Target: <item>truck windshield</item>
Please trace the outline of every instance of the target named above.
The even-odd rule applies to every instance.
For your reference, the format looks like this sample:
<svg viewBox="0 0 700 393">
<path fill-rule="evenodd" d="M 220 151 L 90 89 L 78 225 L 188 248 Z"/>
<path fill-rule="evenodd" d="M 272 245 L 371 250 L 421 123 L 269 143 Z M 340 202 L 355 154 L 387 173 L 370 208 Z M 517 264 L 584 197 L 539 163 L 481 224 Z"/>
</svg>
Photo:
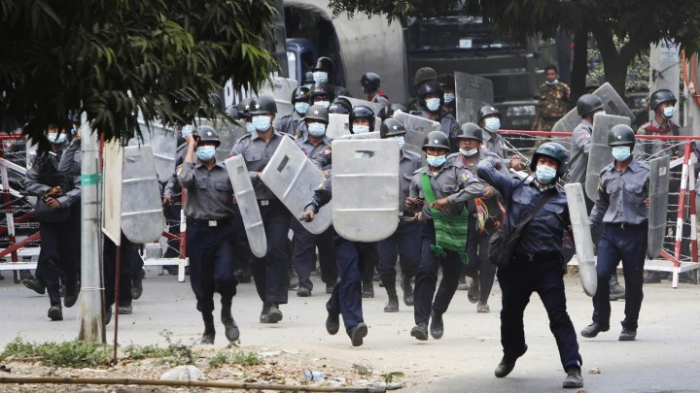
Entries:
<svg viewBox="0 0 700 393">
<path fill-rule="evenodd" d="M 492 26 L 483 22 L 482 18 L 453 14 L 443 15 L 443 16 L 419 20 L 408 21 L 409 41 L 409 50 L 413 52 L 438 51 L 452 50 L 465 51 L 483 51 L 490 52 L 524 50 L 524 46 L 506 36 L 494 32 Z"/>
</svg>

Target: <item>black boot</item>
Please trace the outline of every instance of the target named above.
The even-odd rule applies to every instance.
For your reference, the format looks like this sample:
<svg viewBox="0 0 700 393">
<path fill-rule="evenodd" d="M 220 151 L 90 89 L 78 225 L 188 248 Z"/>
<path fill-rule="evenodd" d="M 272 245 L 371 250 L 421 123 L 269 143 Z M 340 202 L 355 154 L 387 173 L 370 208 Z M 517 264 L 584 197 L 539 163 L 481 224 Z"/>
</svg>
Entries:
<svg viewBox="0 0 700 393">
<path fill-rule="evenodd" d="M 363 283 L 363 287 L 362 296 L 364 298 L 374 298 L 374 292 L 373 283 L 374 282 L 370 281 L 367 283 Z"/>
<path fill-rule="evenodd" d="M 414 301 L 413 290 L 411 283 L 411 277 L 406 276 L 402 275 L 401 283 L 401 287 L 403 292 L 403 300 L 405 305 L 410 307 L 414 305 Z"/>
<path fill-rule="evenodd" d="M 76 303 L 79 296 L 80 288 L 77 278 L 71 280 L 67 280 L 66 287 L 66 291 L 64 297 L 64 305 L 67 309 L 71 307 Z"/>
<path fill-rule="evenodd" d="M 397 293 L 395 285 L 384 285 L 389 299 L 387 304 L 384 308 L 384 312 L 399 312 L 399 305 Z"/>
<path fill-rule="evenodd" d="M 231 301 L 227 302 L 222 302 L 221 321 L 225 328 L 225 334 L 229 342 L 233 343 L 239 339 L 240 333 L 239 329 L 231 313 Z"/>
<path fill-rule="evenodd" d="M 215 333 L 214 319 L 212 313 L 202 313 L 203 322 L 205 327 L 203 335 L 202 334 L 201 344 L 206 344 L 213 345 L 215 338 Z"/>
<path fill-rule="evenodd" d="M 444 326 L 441 312 L 440 314 L 433 311 L 431 317 L 430 328 L 430 332 L 431 336 L 435 339 L 439 339 L 443 336 L 444 332 Z"/>
<path fill-rule="evenodd" d="M 620 285 L 618 281 L 617 272 L 615 272 L 611 277 L 609 281 L 610 291 L 610 301 L 625 300 L 625 288 L 621 285 Z"/>
<path fill-rule="evenodd" d="M 56 304 L 54 304 L 49 308 L 48 313 L 48 317 L 53 321 L 59 321 L 63 320 L 62 308 L 61 307 L 60 303 Z"/>
<path fill-rule="evenodd" d="M 133 300 L 137 300 L 141 297 L 143 292 L 143 288 L 142 283 L 145 276 L 145 271 L 142 267 L 136 274 L 132 281 L 131 294 Z"/>
<path fill-rule="evenodd" d="M 23 285 L 29 289 L 33 290 L 37 293 L 42 295 L 46 293 L 46 284 L 41 280 L 37 278 L 31 277 L 33 278 L 26 278 L 22 280 Z"/>
</svg>

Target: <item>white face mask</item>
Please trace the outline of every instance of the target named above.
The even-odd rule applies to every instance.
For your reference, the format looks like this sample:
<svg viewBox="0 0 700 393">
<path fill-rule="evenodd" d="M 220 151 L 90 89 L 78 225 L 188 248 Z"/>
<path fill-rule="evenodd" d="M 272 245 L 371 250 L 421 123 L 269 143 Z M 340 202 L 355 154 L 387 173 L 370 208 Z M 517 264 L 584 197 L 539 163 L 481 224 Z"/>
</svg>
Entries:
<svg viewBox="0 0 700 393">
<path fill-rule="evenodd" d="M 478 153 L 478 149 L 477 148 L 469 149 L 464 149 L 460 148 L 460 153 L 467 157 L 471 157 L 477 154 Z"/>
<path fill-rule="evenodd" d="M 489 117 L 491 118 L 486 118 L 484 121 L 484 130 L 485 128 L 487 132 L 493 133 L 497 132 L 500 128 L 501 124 L 500 123 L 500 119 L 497 117 Z"/>
<path fill-rule="evenodd" d="M 369 128 L 371 128 L 367 125 L 353 125 L 352 129 L 354 134 L 360 134 L 369 132 Z"/>
<path fill-rule="evenodd" d="M 313 72 L 312 75 L 313 79 L 315 83 L 320 83 L 327 82 L 328 80 L 328 74 L 327 72 L 323 72 L 319 71 L 317 72 Z"/>
<path fill-rule="evenodd" d="M 327 109 L 330 105 L 330 101 L 317 101 L 313 103 L 315 104 L 313 105 L 317 105 Z"/>
<path fill-rule="evenodd" d="M 394 138 L 397 142 L 399 146 L 400 150 L 405 144 L 405 140 L 404 136 L 399 136 Z"/>
<path fill-rule="evenodd" d="M 667 107 L 663 109 L 663 118 L 664 116 L 667 120 L 668 119 L 672 118 L 675 112 L 675 108 L 671 106 L 672 107 Z"/>
</svg>

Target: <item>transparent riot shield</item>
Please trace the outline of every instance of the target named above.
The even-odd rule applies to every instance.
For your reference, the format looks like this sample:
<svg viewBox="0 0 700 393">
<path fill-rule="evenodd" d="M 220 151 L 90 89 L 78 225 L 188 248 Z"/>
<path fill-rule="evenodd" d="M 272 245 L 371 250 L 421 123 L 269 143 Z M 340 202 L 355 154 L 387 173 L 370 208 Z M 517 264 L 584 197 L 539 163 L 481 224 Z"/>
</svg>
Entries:
<svg viewBox="0 0 700 393">
<path fill-rule="evenodd" d="M 599 114 L 594 116 L 593 129 L 591 137 L 591 145 L 586 172 L 585 190 L 586 194 L 592 201 L 596 201 L 598 193 L 597 191 L 599 176 L 602 168 L 613 161 L 612 151 L 608 144 L 608 135 L 609 131 L 614 125 L 621 124 L 630 124 L 630 119 L 626 117 L 606 114 Z"/>
<path fill-rule="evenodd" d="M 648 163 L 650 168 L 649 189 L 649 198 L 648 235 L 647 256 L 651 259 L 658 257 L 663 248 L 668 206 L 670 160 L 669 156 L 655 158 Z"/>
<path fill-rule="evenodd" d="M 121 222 L 121 228 L 125 236 L 133 243 L 142 244 L 157 241 L 163 232 L 165 223 L 160 195 L 160 187 L 156 173 L 156 163 L 150 146 L 126 146 L 124 150 L 124 162 L 122 183 Z"/>
<path fill-rule="evenodd" d="M 365 140 L 380 139 L 380 132 L 378 131 L 372 131 L 374 132 L 370 132 L 359 134 L 352 134 L 344 135 L 339 138 L 339 140 Z"/>
<path fill-rule="evenodd" d="M 565 185 L 565 189 L 569 210 L 570 217 L 576 248 L 576 253 L 579 264 L 579 273 L 582 285 L 587 295 L 593 297 L 597 290 L 597 277 L 595 255 L 594 257 L 592 237 L 589 224 L 585 198 L 582 187 L 580 183 L 570 183 Z"/>
<path fill-rule="evenodd" d="M 592 93 L 600 98 L 603 103 L 606 114 L 622 116 L 629 118 L 630 122 L 635 120 L 635 117 L 633 113 L 626 104 L 622 98 L 609 83 L 606 82 Z M 576 109 L 574 108 L 563 117 L 553 126 L 552 131 L 559 132 L 572 132 L 576 126 L 580 123 L 581 118 L 578 114 Z"/>
<path fill-rule="evenodd" d="M 351 241 L 370 242 L 382 240 L 394 233 L 398 225 L 399 213 L 399 145 L 393 140 L 385 140 L 337 140 L 332 143 L 333 155 L 332 189 L 333 199 L 333 225 L 339 235 Z"/>
<path fill-rule="evenodd" d="M 424 118 L 419 116 L 408 114 L 399 110 L 394 112 L 393 117 L 401 121 L 406 129 L 406 133 L 404 137 L 405 141 L 405 148 L 418 153 L 422 155 L 422 146 L 426 135 L 432 131 L 441 130 L 441 126 L 439 122 Z"/>
<path fill-rule="evenodd" d="M 143 141 L 135 137 L 129 140 L 128 146 L 137 146 L 141 145 L 150 146 L 155 163 L 156 171 L 159 181 L 164 182 L 168 180 L 175 170 L 175 163 L 177 144 L 177 133 L 175 130 L 166 128 L 158 124 L 152 124 L 150 131 L 145 123 L 140 123 L 140 130 L 142 135 Z"/>
<path fill-rule="evenodd" d="M 493 82 L 489 79 L 461 72 L 455 72 L 456 104 L 456 119 L 460 125 L 466 122 L 471 122 L 478 123 L 477 115 L 480 108 L 486 105 L 492 105 L 494 101 L 494 97 Z"/>
<path fill-rule="evenodd" d="M 349 126 L 349 116 L 346 114 L 342 114 L 331 113 L 329 116 L 329 123 L 326 132 L 326 136 L 331 139 L 336 139 L 346 135 L 350 135 Z"/>
<path fill-rule="evenodd" d="M 315 189 L 321 185 L 325 179 L 322 173 L 305 155 L 291 138 L 282 138 L 281 142 L 265 168 L 261 173 L 260 178 L 271 191 L 281 200 L 295 219 L 301 216 L 306 205 L 311 201 Z M 312 222 L 300 222 L 312 234 L 319 234 L 325 231 L 331 224 L 332 214 L 332 206 L 327 206 L 319 211 Z"/>
<path fill-rule="evenodd" d="M 252 253 L 258 258 L 262 258 L 266 255 L 267 249 L 267 244 L 265 231 L 254 189 L 243 156 L 238 155 L 225 160 L 225 163 L 242 218 Z"/>
<path fill-rule="evenodd" d="M 267 94 L 271 95 L 275 99 L 277 106 L 277 113 L 276 117 L 280 118 L 287 115 L 292 114 L 294 109 L 291 101 L 294 90 L 298 87 L 298 83 L 296 80 L 279 77 L 272 77 L 269 82 L 266 82 L 259 90 L 258 95 Z"/>
<path fill-rule="evenodd" d="M 352 98 L 353 97 L 339 96 L 346 99 L 352 104 L 353 108 L 356 106 L 365 106 L 371 109 L 375 115 L 375 129 L 378 130 L 380 126 L 381 122 L 381 118 L 379 116 L 380 111 L 384 108 L 384 105 L 362 99 Z"/>
</svg>

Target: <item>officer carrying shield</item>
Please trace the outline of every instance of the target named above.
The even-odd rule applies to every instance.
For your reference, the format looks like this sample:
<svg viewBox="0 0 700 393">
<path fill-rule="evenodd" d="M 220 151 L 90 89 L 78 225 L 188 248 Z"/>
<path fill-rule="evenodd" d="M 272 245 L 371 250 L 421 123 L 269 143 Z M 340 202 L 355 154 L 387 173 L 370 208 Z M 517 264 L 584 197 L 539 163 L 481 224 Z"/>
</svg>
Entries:
<svg viewBox="0 0 700 393">
<path fill-rule="evenodd" d="M 276 128 L 281 132 L 295 137 L 298 135 L 304 135 L 306 131 L 303 119 L 310 105 L 310 90 L 307 88 L 302 86 L 295 89 L 292 94 L 291 100 L 294 110 L 291 114 L 281 117 L 278 122 Z"/>
<path fill-rule="evenodd" d="M 272 125 L 277 109 L 276 103 L 271 96 L 265 94 L 260 96 L 251 109 L 252 121 L 255 131 L 240 138 L 231 151 L 231 156 L 242 155 L 251 177 L 265 230 L 268 248 L 265 257 L 259 258 L 255 257 L 251 267 L 258 294 L 263 302 L 263 307 L 260 317 L 260 323 L 276 323 L 282 320 L 283 315 L 279 308 L 279 304 L 286 304 L 288 300 L 288 293 L 289 281 L 287 235 L 289 231 L 291 216 L 289 212 L 279 199 L 264 184 L 259 177 L 259 173 L 263 170 L 278 147 L 281 139 L 288 136 L 274 129 Z"/>
<path fill-rule="evenodd" d="M 232 299 L 236 293 L 237 281 L 233 273 L 234 235 L 233 219 L 235 214 L 233 199 L 233 189 L 225 166 L 215 158 L 215 151 L 220 142 L 216 130 L 209 126 L 200 126 L 195 133 L 186 136 L 188 147 L 184 161 L 177 169 L 178 182 L 187 193 L 184 211 L 187 221 L 186 241 L 190 268 L 190 281 L 197 300 L 197 310 L 201 312 L 205 327 L 201 344 L 214 344 L 215 332 L 213 315 L 214 307 L 213 294 L 217 291 L 221 296 L 221 320 L 225 328 L 225 334 L 230 343 L 239 339 L 239 330 L 231 314 Z"/>
<path fill-rule="evenodd" d="M 409 194 L 409 190 L 413 173 L 421 167 L 421 157 L 414 153 L 403 148 L 406 131 L 402 122 L 393 118 L 388 118 L 380 127 L 380 135 L 382 139 L 394 138 L 400 146 L 399 179 L 401 189 L 399 194 L 400 198 L 398 206 L 403 209 L 397 229 L 389 238 L 379 241 L 378 246 L 379 259 L 377 269 L 381 280 L 388 294 L 388 303 L 384 308 L 384 312 L 399 312 L 399 306 L 398 297 L 396 289 L 396 264 L 397 256 L 400 257 L 400 263 L 402 275 L 401 280 L 401 287 L 403 291 L 403 301 L 406 306 L 413 306 L 414 302 L 411 281 L 420 266 L 420 225 L 413 212 L 405 208 L 405 201 Z"/>
<path fill-rule="evenodd" d="M 455 114 L 456 97 L 455 92 L 455 77 L 451 74 L 442 74 L 437 77 L 437 81 L 440 85 L 443 90 L 443 96 L 442 115 L 451 114 L 454 118 Z"/>
<path fill-rule="evenodd" d="M 379 75 L 373 72 L 368 72 L 363 74 L 361 78 L 361 84 L 363 88 L 363 93 L 367 94 L 366 99 L 371 102 L 378 103 L 385 106 L 390 106 L 389 98 L 380 87 L 381 83 L 381 80 Z"/>
<path fill-rule="evenodd" d="M 345 87 L 334 85 L 335 69 L 333 61 L 327 57 L 319 57 L 316 62 L 316 63 L 312 68 L 312 76 L 313 80 L 317 86 L 322 83 L 328 84 L 334 96 L 344 96 L 351 97 L 350 93 Z"/>
<path fill-rule="evenodd" d="M 632 154 L 635 144 L 635 134 L 631 127 L 622 124 L 613 126 L 608 135 L 608 145 L 612 147 L 614 162 L 606 166 L 601 170 L 598 188 L 598 197 L 590 217 L 590 223 L 592 231 L 602 224 L 603 228 L 597 251 L 597 264 L 598 288 L 593 300 L 594 309 L 593 322 L 581 331 L 582 336 L 588 338 L 596 337 L 600 332 L 608 331 L 610 327 L 610 305 L 608 280 L 621 260 L 626 284 L 625 311 L 625 318 L 622 322 L 622 331 L 619 337 L 619 341 L 631 341 L 636 339 L 639 315 L 643 297 L 643 271 L 647 249 L 648 221 L 648 193 L 650 169 L 647 165 L 637 160 Z"/>
<path fill-rule="evenodd" d="M 422 148 L 427 157 L 427 165 L 414 172 L 408 197 L 405 203 L 406 209 L 420 211 L 422 223 L 421 242 L 421 263 L 415 280 L 414 299 L 414 317 L 416 325 L 411 330 L 411 336 L 422 341 L 428 340 L 428 323 L 430 320 L 430 334 L 436 339 L 443 337 L 444 327 L 442 316 L 446 311 L 457 288 L 462 264 L 467 262 L 466 248 L 467 234 L 467 218 L 466 201 L 483 196 L 484 188 L 480 180 L 463 167 L 447 161 L 450 146 L 447 136 L 441 131 L 431 131 L 425 138 Z M 443 276 L 436 294 L 438 264 L 442 264 Z"/>
<path fill-rule="evenodd" d="M 498 132 L 501 126 L 501 114 L 495 107 L 488 105 L 480 108 L 477 116 L 479 125 L 484 131 L 482 134 L 483 143 L 488 150 L 503 159 L 503 163 L 507 165 L 507 168 L 512 168 L 517 171 L 523 170 L 525 166 L 519 155 L 508 147 L 503 137 Z"/>
<path fill-rule="evenodd" d="M 441 109 L 443 105 L 444 95 L 443 89 L 437 81 L 429 81 L 422 84 L 418 91 L 418 98 L 421 108 L 420 112 L 412 113 L 428 119 L 440 122 L 441 126 L 441 131 L 450 139 L 450 144 L 456 151 L 457 141 L 457 135 L 459 132 L 459 125 L 454 117 L 451 113 L 442 114 Z"/>
</svg>

